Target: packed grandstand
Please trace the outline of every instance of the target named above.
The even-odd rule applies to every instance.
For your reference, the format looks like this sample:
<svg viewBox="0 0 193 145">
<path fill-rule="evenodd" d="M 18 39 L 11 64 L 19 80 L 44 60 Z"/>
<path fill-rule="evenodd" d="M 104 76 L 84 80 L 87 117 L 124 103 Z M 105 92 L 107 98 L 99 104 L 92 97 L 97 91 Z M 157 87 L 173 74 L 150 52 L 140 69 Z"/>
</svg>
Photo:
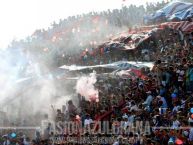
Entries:
<svg viewBox="0 0 193 145">
<path fill-rule="evenodd" d="M 72 91 L 76 99 L 72 98 L 67 100 L 59 109 L 51 105 L 52 113 L 34 117 L 36 121 L 40 118 L 44 125 L 34 131 L 24 129 L 30 125 L 26 122 L 22 122 L 23 128 L 17 130 L 17 125 L 9 121 L 7 117 L 2 118 L 2 124 L 11 129 L 1 130 L 0 144 L 5 145 L 65 145 L 70 144 L 95 145 L 99 144 L 106 145 L 166 145 L 170 144 L 177 145 L 193 145 L 193 37 L 193 3 L 183 2 L 165 2 L 154 5 L 148 5 L 149 12 L 142 7 L 131 6 L 109 12 L 90 14 L 83 16 L 72 17 L 67 20 L 62 21 L 58 24 L 54 24 L 53 28 L 48 30 L 37 30 L 27 41 L 13 42 L 9 49 L 10 52 L 15 46 L 20 51 L 31 54 L 31 61 L 40 62 L 41 73 L 34 75 L 34 71 L 26 72 L 29 68 L 30 63 L 20 70 L 20 78 L 16 84 L 20 89 L 28 86 L 32 82 L 38 82 L 37 88 L 41 79 L 67 82 L 67 80 L 73 81 L 73 85 L 69 87 Z M 88 31 L 87 24 L 92 22 L 91 32 L 85 33 Z M 87 39 L 87 43 L 83 44 L 83 39 Z M 140 15 L 137 21 L 134 17 Z M 22 105 L 25 105 L 25 98 Z M 130 10 L 136 12 L 130 13 Z M 61 29 L 65 27 L 69 29 Z M 47 70 L 43 70 L 46 66 Z"/>
</svg>

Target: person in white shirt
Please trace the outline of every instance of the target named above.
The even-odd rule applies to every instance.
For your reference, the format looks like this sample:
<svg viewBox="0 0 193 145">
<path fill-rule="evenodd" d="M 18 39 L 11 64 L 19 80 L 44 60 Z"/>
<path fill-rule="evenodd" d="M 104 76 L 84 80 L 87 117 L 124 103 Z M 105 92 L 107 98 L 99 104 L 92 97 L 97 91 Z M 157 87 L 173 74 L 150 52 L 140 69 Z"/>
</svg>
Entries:
<svg viewBox="0 0 193 145">
<path fill-rule="evenodd" d="M 152 94 L 151 96 L 151 91 L 147 91 L 149 92 L 146 92 L 148 96 L 147 97 L 144 103 L 143 104 L 143 105 L 150 106 L 152 102 L 153 98 Z"/>
<path fill-rule="evenodd" d="M 178 88 L 180 88 L 178 87 L 183 88 L 183 84 L 185 76 L 185 71 L 182 65 L 180 65 L 177 71 L 176 72 L 176 73 L 178 77 L 178 86 L 177 84 Z"/>
<path fill-rule="evenodd" d="M 179 111 L 180 107 L 181 106 L 179 106 L 174 103 L 174 106 L 172 110 L 173 113 L 177 113 Z"/>
<path fill-rule="evenodd" d="M 132 101 L 131 104 L 130 111 L 137 111 L 138 110 L 138 106 L 136 105 L 134 101 Z"/>
<path fill-rule="evenodd" d="M 178 82 L 180 82 L 184 80 L 185 71 L 183 69 L 179 69 L 175 72 L 178 74 Z"/>
<path fill-rule="evenodd" d="M 87 115 L 84 121 L 84 126 L 86 127 L 90 126 L 90 124 L 94 121 L 89 117 L 91 116 Z"/>
<path fill-rule="evenodd" d="M 122 128 L 125 130 L 126 130 L 129 124 L 128 120 L 128 116 L 129 115 L 125 114 L 122 116 L 123 120 L 121 123 Z"/>
<path fill-rule="evenodd" d="M 172 124 L 172 129 L 178 129 L 180 126 L 180 122 L 178 121 L 176 116 L 174 116 Z"/>
</svg>

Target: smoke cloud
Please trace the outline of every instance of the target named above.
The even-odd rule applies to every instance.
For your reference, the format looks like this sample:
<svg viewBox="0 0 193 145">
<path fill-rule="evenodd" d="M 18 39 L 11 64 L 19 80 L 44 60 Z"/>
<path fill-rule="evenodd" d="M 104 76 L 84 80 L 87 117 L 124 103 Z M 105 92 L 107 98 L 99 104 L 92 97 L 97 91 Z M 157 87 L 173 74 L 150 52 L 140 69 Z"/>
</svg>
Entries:
<svg viewBox="0 0 193 145">
<path fill-rule="evenodd" d="M 77 83 L 75 79 L 70 81 L 57 79 L 51 71 L 56 70 L 62 65 L 67 64 L 68 60 L 64 57 L 70 55 L 73 57 L 79 58 L 81 52 L 87 48 L 95 48 L 104 41 L 109 40 L 110 37 L 127 29 L 126 27 L 118 27 L 110 24 L 105 18 L 101 18 L 94 23 L 91 15 L 88 19 L 74 24 L 69 24 L 68 30 L 58 27 L 45 31 L 36 36 L 29 37 L 25 40 L 17 41 L 11 44 L 8 51 L 0 53 L 1 57 L 0 58 L 1 63 L 0 66 L 0 85 L 1 89 L 0 96 L 0 111 L 5 111 L 10 121 L 16 122 L 23 119 L 35 124 L 40 120 L 44 114 L 48 114 L 52 117 L 54 111 L 59 108 L 60 109 L 69 100 L 77 100 L 77 98 L 74 94 L 78 93 L 85 97 L 89 101 L 98 101 L 98 90 L 93 86 L 96 82 L 96 74 L 94 73 L 89 76 L 81 76 Z M 44 38 L 45 34 L 49 33 L 49 37 Z M 58 31 L 61 31 L 60 35 L 56 35 Z M 55 110 L 50 106 L 53 105 Z"/>
<path fill-rule="evenodd" d="M 66 105 L 67 100 L 73 99 L 72 93 L 75 92 L 71 86 L 75 85 L 75 81 L 72 80 L 66 81 L 58 79 L 52 72 L 48 66 L 46 66 L 41 62 L 31 61 L 33 62 L 29 63 L 29 58 L 24 60 L 25 56 L 20 56 L 20 51 L 16 52 L 9 51 L 5 51 L 0 53 L 1 57 L 0 58 L 1 62 L 0 67 L 0 85 L 1 89 L 0 96 L 0 111 L 6 112 L 6 118 L 9 123 L 15 123 L 19 125 L 22 125 L 24 121 L 29 125 L 38 125 L 47 113 L 49 117 L 52 120 L 57 109 L 61 109 L 63 105 Z"/>
<path fill-rule="evenodd" d="M 96 77 L 96 73 L 91 73 L 90 76 L 84 76 L 80 78 L 77 82 L 76 87 L 76 92 L 83 96 L 84 96 L 87 101 L 94 101 L 98 102 L 99 100 L 99 96 L 98 98 L 99 93 L 97 89 L 95 88 L 94 84 L 95 84 L 97 80 Z"/>
</svg>

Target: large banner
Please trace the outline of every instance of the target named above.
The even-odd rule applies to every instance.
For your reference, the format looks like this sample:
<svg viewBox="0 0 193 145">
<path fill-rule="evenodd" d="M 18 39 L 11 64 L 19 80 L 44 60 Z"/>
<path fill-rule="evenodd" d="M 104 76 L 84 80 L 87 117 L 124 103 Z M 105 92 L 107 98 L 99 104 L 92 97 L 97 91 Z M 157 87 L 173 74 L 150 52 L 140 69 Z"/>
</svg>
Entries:
<svg viewBox="0 0 193 145">
<path fill-rule="evenodd" d="M 170 21 L 177 21 L 186 20 L 193 17 L 193 3 L 189 3 L 176 1 L 172 1 L 174 2 L 171 2 L 161 9 L 150 15 L 144 17 L 144 21 L 146 24 L 159 22 Z"/>
<path fill-rule="evenodd" d="M 97 68 L 110 68 L 115 70 L 119 69 L 120 70 L 124 70 L 133 68 L 138 69 L 136 68 L 141 68 L 145 67 L 146 68 L 150 68 L 150 70 L 153 66 L 153 63 L 151 62 L 141 62 L 125 61 L 120 61 L 116 62 L 113 62 L 115 63 L 101 65 L 87 66 L 80 66 L 72 65 L 70 66 L 64 65 L 59 68 L 71 71 L 84 70 L 84 69 Z"/>
</svg>

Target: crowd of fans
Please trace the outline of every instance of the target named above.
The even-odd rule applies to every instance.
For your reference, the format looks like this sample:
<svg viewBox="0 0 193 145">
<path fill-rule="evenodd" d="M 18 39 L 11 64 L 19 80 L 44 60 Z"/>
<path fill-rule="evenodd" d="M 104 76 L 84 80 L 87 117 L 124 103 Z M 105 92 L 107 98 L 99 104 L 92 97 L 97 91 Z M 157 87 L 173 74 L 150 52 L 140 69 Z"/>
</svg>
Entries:
<svg viewBox="0 0 193 145">
<path fill-rule="evenodd" d="M 112 134 L 112 125 L 116 123 L 116 127 L 123 131 L 130 127 L 129 125 L 138 121 L 148 121 L 150 126 L 150 132 L 122 132 L 117 131 L 112 135 L 101 133 L 97 134 L 97 137 L 111 137 L 115 139 L 114 145 L 124 144 L 122 143 L 127 141 L 127 144 L 135 145 L 140 144 L 149 145 L 158 144 L 162 145 L 171 144 L 180 144 L 184 145 L 193 144 L 193 106 L 192 102 L 193 92 L 193 50 L 192 39 L 193 35 L 191 32 L 186 34 L 183 33 L 179 30 L 174 30 L 167 28 L 154 35 L 155 39 L 151 39 L 145 42 L 150 44 L 151 48 L 143 47 L 145 44 L 141 46 L 142 48 L 137 49 L 135 54 L 138 59 L 143 61 L 148 57 L 144 57 L 144 55 L 148 55 L 149 59 L 154 61 L 154 66 L 152 70 L 147 70 L 142 72 L 148 77 L 145 80 L 140 78 L 135 79 L 129 78 L 128 79 L 122 78 L 104 78 L 99 77 L 95 86 L 99 91 L 99 102 L 95 100 L 87 101 L 84 96 L 78 95 L 79 101 L 78 106 L 75 106 L 71 100 L 67 103 L 69 104 L 62 109 L 58 109 L 56 115 L 55 122 L 75 121 L 80 121 L 85 129 L 88 125 L 91 129 L 96 128 L 96 121 L 110 121 L 110 130 Z M 66 137 L 69 135 L 64 133 L 58 134 L 54 134 L 51 131 L 51 124 L 49 124 L 40 140 L 40 135 L 34 140 L 34 144 L 48 144 L 50 138 L 55 137 Z M 93 137 L 93 134 L 86 132 L 81 136 L 77 133 L 72 135 L 81 137 Z M 73 144 L 73 141 L 68 141 L 64 140 L 57 144 Z M 142 55 L 145 48 L 146 54 Z M 97 144 L 95 141 L 89 144 Z"/>
<path fill-rule="evenodd" d="M 157 41 L 155 43 L 156 47 L 151 51 L 146 51 L 150 57 L 150 60 L 154 60 L 155 63 L 153 69 L 145 72 L 143 72 L 147 75 L 148 79 L 142 81 L 139 77 L 137 80 L 116 78 L 99 79 L 96 85 L 100 92 L 99 95 L 99 102 L 90 102 L 85 100 L 83 96 L 80 96 L 79 109 L 68 109 L 68 113 L 75 114 L 68 118 L 73 121 L 78 114 L 84 123 L 89 120 L 93 120 L 88 124 L 90 125 L 100 118 L 101 121 L 118 122 L 120 128 L 128 127 L 130 122 L 132 123 L 138 120 L 149 121 L 152 127 L 158 127 L 157 129 L 152 129 L 150 134 L 146 134 L 143 132 L 138 132 L 138 134 L 134 134 L 130 132 L 127 134 L 122 134 L 121 139 L 127 139 L 130 144 L 185 144 L 193 144 L 193 138 L 192 125 L 193 118 L 191 109 L 193 106 L 192 101 L 193 93 L 192 95 L 193 87 L 193 64 L 192 55 L 193 57 L 192 33 L 184 34 L 180 31 L 177 31 L 167 28 L 155 36 Z M 140 60 L 144 60 L 143 56 L 139 53 Z M 159 127 L 165 127 L 167 128 L 160 129 Z M 121 144 L 119 139 L 117 144 Z M 108 114 L 103 117 L 106 112 Z M 119 133 L 114 136 L 120 135 Z"/>
<path fill-rule="evenodd" d="M 89 101 L 85 99 L 85 97 L 78 94 L 79 101 L 77 107 L 71 99 L 66 106 L 63 106 L 63 109 L 58 109 L 56 113 L 55 122 L 64 122 L 66 121 L 81 122 L 84 129 L 88 127 L 93 128 L 97 131 L 97 120 L 102 122 L 106 121 L 110 122 L 110 134 L 100 133 L 94 135 L 98 137 L 110 137 L 116 140 L 111 144 L 120 145 L 126 142 L 130 145 L 165 145 L 170 144 L 189 145 L 193 144 L 193 67 L 193 33 L 184 33 L 180 30 L 175 30 L 166 28 L 161 31 L 156 33 L 149 39 L 143 42 L 137 49 L 126 52 L 109 52 L 105 53 L 100 50 L 94 55 L 88 51 L 86 51 L 80 62 L 81 65 L 94 65 L 114 62 L 120 60 L 153 61 L 154 63 L 152 70 L 141 70 L 146 77 L 146 79 L 136 78 L 138 79 L 114 77 L 98 77 L 95 86 L 95 88 L 99 90 L 99 101 L 93 100 Z M 51 131 L 53 126 L 50 122 L 45 129 L 42 134 L 37 129 L 34 140 L 32 140 L 21 133 L 12 133 L 1 137 L 0 144 L 7 145 L 15 144 L 34 145 L 53 145 L 51 138 L 56 137 L 66 137 L 69 135 L 63 133 L 59 134 L 55 134 Z M 138 130 L 137 132 L 124 132 L 131 124 L 138 121 L 149 122 L 150 132 L 142 132 Z M 77 133 L 72 135 L 77 137 L 86 137 L 90 138 L 94 136 L 89 132 L 85 132 L 81 136 Z M 65 139 L 58 143 L 55 144 L 75 144 L 74 142 Z M 62 59 L 68 59 L 64 61 L 72 64 L 71 56 L 65 54 Z M 49 31 L 56 31 L 60 32 L 60 28 L 63 24 L 62 22 Z M 115 123 L 117 130 L 113 135 L 112 127 Z M 75 21 L 76 17 L 71 17 L 69 21 Z M 89 144 L 100 144 L 96 142 L 86 143 Z M 116 15 L 116 11 L 114 11 L 112 15 Z M 38 35 L 42 34 L 44 33 L 40 31 Z M 111 21 L 115 21 L 114 16 Z M 114 25 L 123 25 L 117 23 Z M 96 20 L 99 18 L 95 16 Z M 127 17 L 123 17 L 127 20 Z"/>
<path fill-rule="evenodd" d="M 184 34 L 181 30 L 173 30 L 169 28 L 165 28 L 165 29 L 155 34 L 152 38 L 147 40 L 144 44 L 139 47 L 134 54 L 140 61 L 154 61 L 154 66 L 152 70 L 142 71 L 149 78 L 144 80 L 140 78 L 136 79 L 114 78 L 101 78 L 99 77 L 95 86 L 99 91 L 99 102 L 95 100 L 89 101 L 79 94 L 79 101 L 78 106 L 73 105 L 73 101 L 69 101 L 67 106 L 57 110 L 55 122 L 63 121 L 82 121 L 83 127 L 89 126 L 92 128 L 96 127 L 96 121 L 109 121 L 111 125 L 116 124 L 116 127 L 124 130 L 128 128 L 130 124 L 139 121 L 148 121 L 150 124 L 150 132 L 128 132 L 124 133 L 118 131 L 110 136 L 116 140 L 113 145 L 124 144 L 121 142 L 126 141 L 131 145 L 138 144 L 150 145 L 157 144 L 182 144 L 184 145 L 193 144 L 193 103 L 192 105 L 193 90 L 193 33 Z M 16 137 L 15 143 L 28 145 L 31 141 L 33 145 L 52 144 L 49 139 L 52 137 L 56 137 L 67 136 L 67 134 L 54 134 L 50 132 L 51 128 L 51 124 L 49 124 L 44 132 L 43 137 L 37 130 L 35 140 L 32 141 L 28 138 L 24 136 Z M 13 137 L 5 136 L 2 139 L 3 145 L 10 144 L 10 142 L 14 142 L 14 136 Z M 92 137 L 92 133 L 86 132 L 81 136 Z M 98 137 L 109 137 L 108 134 L 97 134 Z M 73 141 L 69 141 L 63 140 L 63 144 L 73 144 Z M 103 58 L 110 54 L 103 54 Z M 101 62 L 97 61 L 93 64 L 98 64 Z M 88 59 L 85 61 L 92 61 L 92 59 Z M 130 59 L 128 56 L 123 59 Z M 78 133 L 73 135 L 78 136 Z"/>
<path fill-rule="evenodd" d="M 163 2 L 162 3 L 148 4 L 146 9 L 145 6 L 138 6 L 132 5 L 128 6 L 124 5 L 121 9 L 117 9 L 100 12 L 94 12 L 86 14 L 74 16 L 71 16 L 65 19 L 59 21 L 58 23 L 54 22 L 51 27 L 46 30 L 43 29 L 35 31 L 33 35 L 28 37 L 24 40 L 18 41 L 13 41 L 8 48 L 11 51 L 17 49 L 21 50 L 24 54 L 29 55 L 32 62 L 37 63 L 43 62 L 47 67 L 54 66 L 54 68 L 64 65 L 67 61 L 71 61 L 72 57 L 80 57 L 80 50 L 84 50 L 87 48 L 94 48 L 111 37 L 123 31 L 127 31 L 133 27 L 140 26 L 143 24 L 143 18 L 144 14 L 148 14 L 163 7 L 167 3 Z"/>
<path fill-rule="evenodd" d="M 184 145 L 193 144 L 193 106 L 192 102 L 193 92 L 193 41 L 192 42 L 193 34 L 192 32 L 185 34 L 179 30 L 174 30 L 167 28 L 155 34 L 153 38 L 150 39 L 138 48 L 134 54 L 138 57 L 138 60 L 144 61 L 148 58 L 149 61 L 154 61 L 154 66 L 152 70 L 143 71 L 144 75 L 146 75 L 148 79 L 114 78 L 99 78 L 95 86 L 99 91 L 99 102 L 95 100 L 89 101 L 79 94 L 79 101 L 78 106 L 73 105 L 73 101 L 69 101 L 67 106 L 57 110 L 55 122 L 74 121 L 82 121 L 83 128 L 89 126 L 92 128 L 96 127 L 96 121 L 109 121 L 111 125 L 116 124 L 116 127 L 124 130 L 128 128 L 130 124 L 139 121 L 148 121 L 150 124 L 150 132 L 128 132 L 124 133 L 118 131 L 110 136 L 116 140 L 113 145 L 124 144 L 121 142 L 126 141 L 131 145 L 138 144 L 150 145 L 155 144 L 182 144 Z M 69 136 L 66 134 L 54 134 L 51 131 L 51 124 L 49 124 L 44 132 L 43 137 L 37 130 L 35 140 L 32 141 L 28 138 L 24 136 L 16 137 L 7 135 L 2 138 L 3 145 L 7 145 L 15 143 L 28 145 L 31 141 L 33 145 L 52 144 L 49 139 L 52 137 L 56 137 Z M 92 137 L 92 133 L 86 132 L 81 136 Z M 109 137 L 109 134 L 97 134 L 98 137 Z M 72 144 L 75 142 L 63 140 L 63 144 Z M 85 61 L 90 61 L 93 59 L 88 59 Z M 101 63 L 97 61 L 93 64 Z M 124 58 L 129 60 L 129 57 Z M 78 133 L 73 135 L 78 136 Z M 92 144 L 97 144 L 96 142 Z"/>
</svg>

